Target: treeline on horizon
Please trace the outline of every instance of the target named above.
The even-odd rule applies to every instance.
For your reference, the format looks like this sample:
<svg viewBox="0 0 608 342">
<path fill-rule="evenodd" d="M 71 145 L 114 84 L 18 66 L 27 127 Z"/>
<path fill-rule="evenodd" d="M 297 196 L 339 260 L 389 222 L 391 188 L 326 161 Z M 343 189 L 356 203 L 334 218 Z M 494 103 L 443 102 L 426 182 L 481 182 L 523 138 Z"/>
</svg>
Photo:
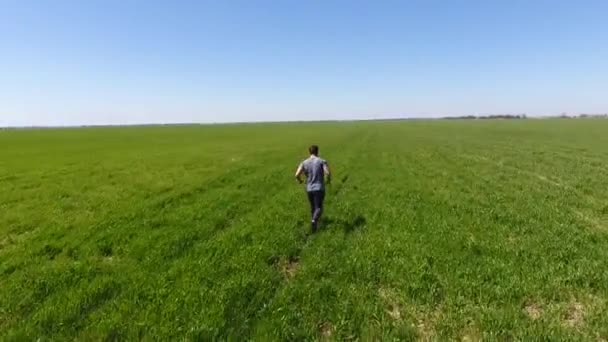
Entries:
<svg viewBox="0 0 608 342">
<path fill-rule="evenodd" d="M 528 118 L 526 114 L 500 114 L 498 115 L 478 115 L 456 116 L 442 117 L 442 119 L 449 120 L 461 120 L 484 119 L 526 119 Z M 563 112 L 563 114 L 552 116 L 545 116 L 539 118 L 552 118 L 571 119 L 575 119 L 579 118 L 583 119 L 588 118 L 608 118 L 608 114 L 589 114 L 569 115 Z"/>
<path fill-rule="evenodd" d="M 529 117 L 525 114 L 513 114 L 481 115 L 450 116 L 431 118 L 414 117 L 406 118 L 388 118 L 360 120 L 326 120 L 325 122 L 377 121 L 420 120 L 481 120 L 504 119 L 550 119 L 608 119 L 608 114 L 586 114 L 570 115 L 563 113 L 564 114 L 549 116 L 537 116 Z M 106 124 L 53 126 L 38 126 L 34 125 L 30 126 L 0 126 L 0 130 L 25 129 L 79 128 L 96 127 L 122 127 L 127 126 L 136 127 L 159 126 L 178 126 L 201 125 L 230 124 L 240 124 L 255 123 L 259 124 L 268 123 L 296 123 L 315 122 L 313 121 L 291 121 L 275 122 L 269 121 L 267 122 L 250 122 L 210 123 L 150 123 L 119 125 Z"/>
</svg>

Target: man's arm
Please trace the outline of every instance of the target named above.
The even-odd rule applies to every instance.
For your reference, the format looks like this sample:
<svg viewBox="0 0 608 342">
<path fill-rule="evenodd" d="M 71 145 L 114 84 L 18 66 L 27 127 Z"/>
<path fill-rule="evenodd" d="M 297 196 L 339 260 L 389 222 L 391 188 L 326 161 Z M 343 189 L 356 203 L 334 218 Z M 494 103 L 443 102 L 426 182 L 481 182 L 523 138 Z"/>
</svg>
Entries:
<svg viewBox="0 0 608 342">
<path fill-rule="evenodd" d="M 303 173 L 303 169 L 302 164 L 300 164 L 297 169 L 295 175 L 296 180 L 300 183 L 302 183 L 302 181 L 301 177 Z"/>
<path fill-rule="evenodd" d="M 327 162 L 326 161 L 323 165 L 323 169 L 326 176 L 326 179 L 328 184 L 331 183 L 331 172 L 329 166 Z"/>
</svg>

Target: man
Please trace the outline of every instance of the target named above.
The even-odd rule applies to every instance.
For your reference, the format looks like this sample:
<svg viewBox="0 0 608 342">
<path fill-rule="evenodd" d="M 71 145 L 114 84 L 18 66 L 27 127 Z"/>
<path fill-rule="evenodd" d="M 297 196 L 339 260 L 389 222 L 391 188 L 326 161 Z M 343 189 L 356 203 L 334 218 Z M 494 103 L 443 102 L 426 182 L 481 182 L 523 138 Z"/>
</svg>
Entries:
<svg viewBox="0 0 608 342">
<path fill-rule="evenodd" d="M 310 157 L 299 164 L 295 174 L 296 179 L 300 184 L 303 182 L 301 177 L 304 173 L 306 176 L 306 189 L 311 208 L 311 223 L 312 233 L 316 232 L 323 209 L 323 205 L 325 194 L 325 181 L 324 176 L 327 175 L 327 183 L 329 184 L 331 180 L 331 175 L 329 167 L 326 161 L 318 157 L 318 153 L 319 149 L 317 145 L 313 145 L 309 147 Z"/>
</svg>

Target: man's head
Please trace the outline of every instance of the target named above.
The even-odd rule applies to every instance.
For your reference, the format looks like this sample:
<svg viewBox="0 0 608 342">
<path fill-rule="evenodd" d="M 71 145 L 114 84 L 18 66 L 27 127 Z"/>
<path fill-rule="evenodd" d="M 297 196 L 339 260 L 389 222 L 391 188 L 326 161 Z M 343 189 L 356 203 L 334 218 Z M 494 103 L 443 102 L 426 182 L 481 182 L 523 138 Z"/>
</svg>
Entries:
<svg viewBox="0 0 608 342">
<path fill-rule="evenodd" d="M 318 151 L 319 149 L 317 145 L 311 145 L 308 150 L 311 155 L 318 156 Z"/>
</svg>

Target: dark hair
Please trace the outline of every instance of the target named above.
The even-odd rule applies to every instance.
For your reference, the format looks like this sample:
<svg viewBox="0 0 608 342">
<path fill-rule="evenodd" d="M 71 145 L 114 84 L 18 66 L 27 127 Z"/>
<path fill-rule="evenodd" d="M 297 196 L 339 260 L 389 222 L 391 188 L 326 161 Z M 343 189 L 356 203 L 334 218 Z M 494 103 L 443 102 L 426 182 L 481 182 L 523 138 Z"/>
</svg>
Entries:
<svg viewBox="0 0 608 342">
<path fill-rule="evenodd" d="M 318 151 L 319 149 L 317 145 L 311 145 L 308 150 L 309 150 L 309 153 L 316 156 L 317 154 L 318 156 Z"/>
</svg>

